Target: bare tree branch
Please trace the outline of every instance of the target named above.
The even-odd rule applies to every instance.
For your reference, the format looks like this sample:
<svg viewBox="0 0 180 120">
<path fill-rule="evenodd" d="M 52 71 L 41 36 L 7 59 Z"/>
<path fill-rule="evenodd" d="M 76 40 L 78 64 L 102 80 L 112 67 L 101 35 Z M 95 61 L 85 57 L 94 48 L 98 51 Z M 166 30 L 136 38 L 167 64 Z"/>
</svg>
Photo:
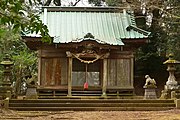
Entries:
<svg viewBox="0 0 180 120">
<path fill-rule="evenodd" d="M 53 3 L 57 6 L 61 6 L 61 0 L 54 0 L 54 2 Z"/>
<path fill-rule="evenodd" d="M 49 6 L 52 0 L 47 0 L 44 5 L 45 6 Z"/>
<path fill-rule="evenodd" d="M 82 0 L 76 0 L 76 2 L 72 5 L 75 6 Z"/>
</svg>

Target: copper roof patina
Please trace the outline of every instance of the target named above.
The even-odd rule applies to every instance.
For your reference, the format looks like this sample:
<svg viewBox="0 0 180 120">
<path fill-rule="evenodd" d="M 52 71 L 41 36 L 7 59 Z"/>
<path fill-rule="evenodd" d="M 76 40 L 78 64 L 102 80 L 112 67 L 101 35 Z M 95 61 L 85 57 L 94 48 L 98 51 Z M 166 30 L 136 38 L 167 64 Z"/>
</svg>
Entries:
<svg viewBox="0 0 180 120">
<path fill-rule="evenodd" d="M 119 8 L 109 7 L 55 7 L 42 7 L 43 11 L 41 15 L 40 15 L 42 20 L 44 24 L 46 24 L 49 30 L 51 37 L 54 37 L 54 43 L 61 43 L 80 42 L 88 39 L 83 37 L 87 34 L 90 33 L 95 37 L 90 39 L 102 44 L 117 45 L 124 45 L 124 44 L 121 39 L 131 39 L 148 38 L 148 37 L 150 33 L 141 29 L 136 26 L 135 19 L 132 11 L 126 11 L 125 8 L 120 10 Z M 33 36 L 35 37 L 38 35 L 33 34 L 29 36 Z"/>
</svg>

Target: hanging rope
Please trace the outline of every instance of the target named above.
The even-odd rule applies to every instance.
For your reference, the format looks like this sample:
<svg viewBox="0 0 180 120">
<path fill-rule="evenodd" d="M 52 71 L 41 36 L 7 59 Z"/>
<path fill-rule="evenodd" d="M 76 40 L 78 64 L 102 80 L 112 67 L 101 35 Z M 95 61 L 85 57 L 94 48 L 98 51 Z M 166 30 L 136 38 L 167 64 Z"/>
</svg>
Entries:
<svg viewBox="0 0 180 120">
<path fill-rule="evenodd" d="M 88 82 L 87 79 L 87 71 L 88 67 L 87 69 L 88 65 L 89 64 L 84 64 L 86 65 L 85 68 L 86 69 L 85 72 L 85 81 Z"/>
<path fill-rule="evenodd" d="M 93 60 L 84 60 L 79 57 L 81 55 L 77 55 L 72 53 L 73 56 L 77 59 L 84 63 L 88 64 L 93 63 L 103 57 L 105 55 L 100 55 L 94 54 L 96 58 Z"/>
<path fill-rule="evenodd" d="M 84 90 L 87 90 L 88 88 L 88 64 L 85 64 L 85 77 Z"/>
</svg>

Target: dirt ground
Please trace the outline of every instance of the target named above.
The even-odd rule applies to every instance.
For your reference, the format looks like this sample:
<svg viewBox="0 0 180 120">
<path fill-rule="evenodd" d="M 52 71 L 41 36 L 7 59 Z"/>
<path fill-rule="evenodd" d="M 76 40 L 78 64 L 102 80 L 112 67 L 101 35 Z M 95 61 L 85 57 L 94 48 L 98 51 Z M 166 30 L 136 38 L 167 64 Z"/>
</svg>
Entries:
<svg viewBox="0 0 180 120">
<path fill-rule="evenodd" d="M 78 111 L 80 112 L 72 111 L 59 111 L 53 112 L 47 111 L 41 112 L 43 111 L 17 111 L 5 110 L 1 110 L 0 115 L 0 120 L 180 120 L 180 110 L 174 109 L 175 110 L 159 111 Z"/>
</svg>

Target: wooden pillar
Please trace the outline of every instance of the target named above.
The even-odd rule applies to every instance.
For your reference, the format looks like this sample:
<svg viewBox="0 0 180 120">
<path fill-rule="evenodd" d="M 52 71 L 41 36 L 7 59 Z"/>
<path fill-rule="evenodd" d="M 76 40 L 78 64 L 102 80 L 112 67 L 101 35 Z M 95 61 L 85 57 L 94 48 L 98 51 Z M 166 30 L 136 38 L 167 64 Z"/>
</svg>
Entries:
<svg viewBox="0 0 180 120">
<path fill-rule="evenodd" d="M 41 76 L 42 74 L 42 57 L 41 56 L 42 52 L 41 51 L 43 50 L 38 50 L 38 85 L 41 85 L 41 81 L 39 81 L 43 78 Z"/>
<path fill-rule="evenodd" d="M 134 75 L 134 57 L 132 57 L 131 60 L 130 69 L 131 67 L 131 78 L 130 76 L 131 82 L 130 80 L 131 84 L 130 82 L 131 87 L 133 87 Z"/>
<path fill-rule="evenodd" d="M 103 59 L 103 76 L 102 89 L 102 96 L 106 96 L 107 82 L 107 59 L 105 59 L 107 58 Z"/>
<path fill-rule="evenodd" d="M 66 52 L 68 59 L 68 96 L 72 96 L 71 92 L 72 90 L 72 58 L 73 60 L 71 53 L 70 52 Z"/>
</svg>

